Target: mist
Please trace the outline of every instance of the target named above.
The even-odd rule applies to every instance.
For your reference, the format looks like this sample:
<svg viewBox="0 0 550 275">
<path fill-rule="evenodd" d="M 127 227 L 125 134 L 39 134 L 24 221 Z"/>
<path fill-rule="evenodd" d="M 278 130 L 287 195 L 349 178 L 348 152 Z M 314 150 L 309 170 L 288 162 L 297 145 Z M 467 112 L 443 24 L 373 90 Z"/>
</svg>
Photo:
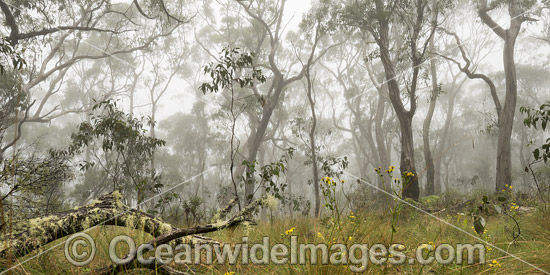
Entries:
<svg viewBox="0 0 550 275">
<path fill-rule="evenodd" d="M 477 242 L 488 248 L 486 264 L 449 268 L 436 263 L 423 270 L 423 266 L 371 265 L 362 270 L 369 274 L 434 272 L 443 274 L 491 272 L 506 274 L 550 271 L 541 247 L 549 242 L 550 148 L 546 126 L 550 116 L 550 12 L 547 1 L 370 1 L 286 0 L 120 1 L 1 1 L 0 110 L 0 272 L 49 274 L 53 271 L 40 267 L 40 258 L 19 261 L 78 232 L 113 235 L 123 232 L 153 244 L 179 242 L 238 243 L 244 235 L 261 243 L 261 235 L 284 240 L 294 233 L 310 242 L 399 243 L 411 247 L 430 242 L 440 243 Z M 178 265 L 111 264 L 104 254 L 85 267 L 72 267 L 62 258 L 46 265 L 79 274 L 143 269 L 223 274 L 268 272 L 267 266 L 226 265 L 196 266 L 188 270 Z M 338 265 L 289 265 L 273 266 L 275 273 L 298 273 L 353 272 Z M 517 245 L 520 241 L 542 243 L 540 247 Z M 127 248 L 121 255 L 135 256 L 137 252 Z M 503 243 L 515 244 L 511 251 Z"/>
</svg>

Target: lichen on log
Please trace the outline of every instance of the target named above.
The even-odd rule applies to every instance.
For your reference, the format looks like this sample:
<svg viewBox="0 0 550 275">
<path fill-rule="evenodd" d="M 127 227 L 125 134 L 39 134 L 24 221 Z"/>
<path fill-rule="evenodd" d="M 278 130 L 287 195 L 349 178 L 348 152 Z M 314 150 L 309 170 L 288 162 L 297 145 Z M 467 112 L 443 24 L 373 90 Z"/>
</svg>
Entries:
<svg viewBox="0 0 550 275">
<path fill-rule="evenodd" d="M 133 209 L 122 203 L 122 196 L 117 191 L 102 196 L 89 205 L 58 213 L 53 215 L 31 219 L 13 225 L 9 239 L 0 241 L 0 258 L 15 258 L 24 256 L 33 251 L 38 249 L 51 242 L 81 232 L 89 230 L 94 227 L 106 225 L 119 226 L 140 230 L 153 236 L 150 244 L 158 245 L 172 243 L 178 244 L 183 243 L 217 243 L 216 241 L 204 236 L 196 235 L 220 230 L 239 225 L 244 222 L 251 222 L 250 218 L 258 207 L 267 204 L 265 195 L 251 203 L 240 212 L 228 219 L 224 220 L 235 204 L 235 201 L 231 201 L 228 206 L 220 210 L 211 224 L 204 225 L 188 228 L 178 228 L 172 225 L 139 210 Z M 132 261 L 123 265 L 113 264 L 95 271 L 94 274 L 110 274 L 114 272 L 136 268 L 143 268 L 156 269 L 165 274 L 187 274 L 157 261 L 152 265 L 145 265 Z M 136 258 L 135 251 L 131 251 L 124 258 L 129 257 Z"/>
<path fill-rule="evenodd" d="M 91 204 L 71 210 L 44 217 L 40 217 L 28 220 L 15 224 L 10 239 L 0 241 L 0 258 L 6 258 L 9 252 L 16 257 L 21 257 L 51 242 L 76 233 L 88 230 L 93 227 L 103 225 L 121 226 L 133 229 L 137 229 L 156 237 L 173 231 L 178 228 L 174 226 L 139 210 L 133 209 L 122 203 L 120 194 L 116 191 L 102 196 Z M 201 237 L 197 237 L 197 241 L 208 241 Z M 186 241 L 192 241 L 193 237 L 189 237 Z"/>
</svg>

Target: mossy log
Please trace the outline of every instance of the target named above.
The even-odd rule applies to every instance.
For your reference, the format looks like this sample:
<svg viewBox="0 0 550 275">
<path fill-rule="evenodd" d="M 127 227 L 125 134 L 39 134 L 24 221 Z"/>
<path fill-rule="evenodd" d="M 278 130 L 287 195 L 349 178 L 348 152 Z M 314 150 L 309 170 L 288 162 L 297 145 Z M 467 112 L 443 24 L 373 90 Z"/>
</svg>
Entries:
<svg viewBox="0 0 550 275">
<path fill-rule="evenodd" d="M 53 241 L 99 226 L 105 225 L 120 226 L 140 230 L 155 237 L 149 244 L 159 245 L 174 242 L 176 245 L 180 243 L 217 243 L 216 241 L 198 234 L 213 232 L 235 226 L 247 221 L 252 222 L 250 218 L 259 206 L 269 204 L 268 199 L 262 197 L 250 204 L 240 212 L 228 219 L 224 220 L 235 204 L 235 201 L 229 202 L 228 206 L 220 210 L 215 216 L 212 223 L 189 228 L 178 228 L 172 225 L 141 211 L 133 209 L 122 203 L 120 193 L 114 192 L 102 196 L 92 204 L 44 217 L 39 217 L 15 224 L 9 239 L 0 241 L 0 258 L 8 258 L 15 259 L 23 256 Z M 117 272 L 138 268 L 156 269 L 160 272 L 166 274 L 188 274 L 177 270 L 158 262 L 146 265 L 133 261 L 127 264 L 121 265 L 114 264 L 94 271 L 94 274 L 113 274 Z M 123 258 L 131 257 L 135 260 L 137 251 L 132 251 Z"/>
<path fill-rule="evenodd" d="M 265 205 L 267 200 L 266 197 L 261 197 L 251 203 L 241 211 L 225 221 L 219 220 L 213 223 L 189 228 L 178 229 L 166 234 L 157 237 L 148 243 L 153 246 L 158 246 L 188 236 L 195 234 L 208 233 L 236 226 L 242 223 L 251 221 L 250 218 L 256 209 L 260 206 Z M 176 270 L 160 262 L 155 262 L 149 265 L 144 265 L 136 261 L 137 255 L 137 250 L 129 252 L 123 259 L 127 259 L 130 258 L 134 260 L 126 264 L 113 264 L 107 267 L 94 271 L 93 274 L 113 274 L 135 268 L 150 268 L 159 270 L 166 274 L 186 274 L 186 273 Z M 222 212 L 228 213 L 230 207 L 226 207 Z M 234 202 L 230 202 L 230 206 L 234 205 Z"/>
<path fill-rule="evenodd" d="M 141 230 L 155 237 L 174 231 L 178 228 L 157 218 L 151 216 L 141 211 L 129 207 L 121 202 L 121 195 L 117 192 L 113 192 L 102 196 L 90 205 L 85 206 L 48 216 L 31 219 L 20 223 L 14 224 L 12 233 L 10 239 L 0 241 L 0 258 L 7 258 L 8 254 L 11 253 L 12 258 L 23 256 L 55 240 L 80 232 L 84 231 L 96 226 L 107 225 L 121 226 L 129 228 Z M 210 239 L 199 236 L 187 237 L 188 241 L 208 242 Z"/>
</svg>

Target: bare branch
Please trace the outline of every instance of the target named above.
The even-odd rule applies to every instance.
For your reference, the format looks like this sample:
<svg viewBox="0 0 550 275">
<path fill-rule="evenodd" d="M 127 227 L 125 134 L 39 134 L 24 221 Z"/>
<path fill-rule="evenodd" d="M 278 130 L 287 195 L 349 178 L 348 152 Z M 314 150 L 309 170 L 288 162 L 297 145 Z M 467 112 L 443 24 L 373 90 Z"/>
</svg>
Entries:
<svg viewBox="0 0 550 275">
<path fill-rule="evenodd" d="M 470 79 L 480 79 L 484 81 L 489 87 L 491 95 L 497 111 L 499 117 L 502 109 L 501 105 L 494 82 L 487 76 L 485 74 L 475 73 L 470 70 L 471 61 L 467 56 L 466 52 L 457 34 L 442 28 L 438 28 L 443 31 L 449 35 L 453 36 L 461 53 L 462 57 L 466 64 L 463 66 L 457 61 L 449 57 L 436 53 L 439 56 L 447 60 L 456 64 L 462 72 L 466 74 Z"/>
<path fill-rule="evenodd" d="M 505 40 L 506 34 L 506 30 L 503 28 L 488 15 L 488 12 L 495 9 L 497 6 L 492 4 L 489 8 L 487 5 L 487 0 L 481 0 L 480 2 L 480 6 L 478 10 L 478 14 L 481 20 L 488 26 L 500 37 Z M 492 3 L 496 3 L 496 0 L 495 2 Z"/>
</svg>

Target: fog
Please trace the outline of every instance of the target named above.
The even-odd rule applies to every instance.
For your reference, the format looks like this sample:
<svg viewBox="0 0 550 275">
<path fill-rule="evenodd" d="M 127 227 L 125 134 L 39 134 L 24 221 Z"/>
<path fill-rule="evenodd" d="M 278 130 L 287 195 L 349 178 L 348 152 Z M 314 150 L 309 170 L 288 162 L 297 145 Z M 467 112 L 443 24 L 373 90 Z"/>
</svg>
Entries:
<svg viewBox="0 0 550 275">
<path fill-rule="evenodd" d="M 442 202 L 459 205 L 463 202 L 512 190 L 516 197 L 541 205 L 550 200 L 547 158 L 550 154 L 546 129 L 550 96 L 550 22 L 547 2 L 500 1 L 273 1 L 269 0 L 173 1 L 0 1 L 2 9 L 0 143 L 2 231 L 10 224 L 93 204 L 104 194 L 120 193 L 123 204 L 180 227 L 209 223 L 229 204 L 238 212 L 256 200 L 275 199 L 276 206 L 247 215 L 258 220 L 321 218 L 341 213 L 386 211 L 403 199 L 422 208 L 444 208 Z M 441 206 L 423 205 L 427 199 L 441 201 Z"/>
</svg>

